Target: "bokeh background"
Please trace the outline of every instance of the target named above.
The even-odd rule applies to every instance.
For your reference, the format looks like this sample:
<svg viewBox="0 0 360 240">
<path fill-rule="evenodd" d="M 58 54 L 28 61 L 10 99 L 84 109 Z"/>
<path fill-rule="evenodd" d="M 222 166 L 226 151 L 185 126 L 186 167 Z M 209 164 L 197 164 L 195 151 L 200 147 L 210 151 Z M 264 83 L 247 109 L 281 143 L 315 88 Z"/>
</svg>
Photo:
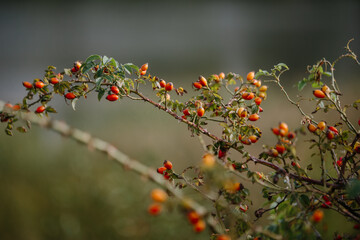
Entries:
<svg viewBox="0 0 360 240">
<path fill-rule="evenodd" d="M 138 65 L 149 62 L 149 72 L 190 90 L 191 84 L 201 74 L 205 76 L 221 72 L 236 72 L 244 75 L 251 70 L 268 69 L 282 61 L 292 69 L 283 76 L 283 84 L 293 97 L 298 94 L 294 85 L 305 76 L 306 66 L 314 63 L 323 57 L 332 60 L 344 52 L 343 48 L 349 39 L 356 38 L 351 47 L 360 56 L 360 1 L 130 1 L 21 1 L 12 3 L 2 3 L 0 10 L 0 99 L 14 103 L 20 100 L 25 93 L 21 83 L 43 76 L 44 70 L 50 64 L 62 69 L 70 67 L 75 60 L 83 60 L 91 54 L 107 55 L 115 58 L 121 63 L 132 62 Z M 146 210 L 150 202 L 149 193 L 154 185 L 125 170 L 99 153 L 89 152 L 87 148 L 74 142 L 35 126 L 28 134 L 17 134 L 13 137 L 7 137 L 4 132 L 0 132 L 0 239 L 208 239 L 208 232 L 195 235 L 183 215 L 176 210 L 166 212 L 157 218 L 149 217 Z M 76 112 L 58 96 L 53 106 L 59 111 L 53 118 L 65 120 L 71 125 L 90 132 L 95 136 L 108 140 L 128 155 L 152 167 L 157 167 L 166 159 L 173 161 L 175 170 L 180 171 L 186 166 L 198 164 L 203 153 L 197 138 L 192 138 L 186 127 L 153 107 L 145 104 L 126 100 L 116 103 L 98 102 L 94 95 L 87 100 L 79 100 Z M 269 128 L 277 125 L 280 120 L 287 122 L 292 129 L 300 127 L 300 114 L 288 103 L 275 86 L 269 86 L 268 100 L 263 103 L 264 113 L 257 123 L 265 134 L 256 147 L 250 148 L 253 154 L 260 152 L 262 144 L 276 144 Z M 349 103 L 359 97 L 359 79 L 360 69 L 353 61 L 345 60 L 337 66 L 337 79 L 344 94 L 343 103 Z M 339 228 L 351 231 L 352 226 L 331 212 L 326 211 L 326 220 L 320 230 L 328 237 Z M 316 158 L 311 158 L 307 146 L 299 142 L 299 153 L 305 163 L 310 162 L 317 164 Z M 249 211 L 254 211 L 261 201 L 258 187 L 249 185 L 255 200 Z M 332 124 L 339 120 L 338 116 L 332 115 L 325 119 Z M 311 90 L 308 86 L 300 95 L 311 97 Z M 357 121 L 359 112 L 349 112 L 351 119 Z M 304 103 L 304 108 L 310 112 L 314 105 Z M 322 115 L 318 114 L 316 119 L 321 120 Z M 261 172 L 266 170 L 257 166 Z"/>
</svg>

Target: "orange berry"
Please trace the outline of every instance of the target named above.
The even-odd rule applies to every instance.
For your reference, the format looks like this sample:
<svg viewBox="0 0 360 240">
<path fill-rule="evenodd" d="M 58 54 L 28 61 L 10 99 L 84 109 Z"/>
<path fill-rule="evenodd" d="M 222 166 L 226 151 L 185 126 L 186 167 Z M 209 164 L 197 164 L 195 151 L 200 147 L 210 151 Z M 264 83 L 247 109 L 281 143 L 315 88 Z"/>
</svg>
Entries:
<svg viewBox="0 0 360 240">
<path fill-rule="evenodd" d="M 320 90 L 316 89 L 318 90 L 314 90 L 313 93 L 313 95 L 318 98 L 324 98 L 326 96 L 324 92 Z"/>
<path fill-rule="evenodd" d="M 220 72 L 222 73 L 219 73 L 219 77 L 220 79 L 224 79 L 225 77 L 225 76 L 224 72 Z"/>
<path fill-rule="evenodd" d="M 262 98 L 258 97 L 256 97 L 254 101 L 256 104 L 256 105 L 260 105 L 262 101 Z"/>
<path fill-rule="evenodd" d="M 245 92 L 242 94 L 242 98 L 246 100 L 250 100 L 254 98 L 255 94 L 254 96 L 254 93 L 250 92 Z"/>
<path fill-rule="evenodd" d="M 17 111 L 21 109 L 21 106 L 18 104 L 17 104 L 12 107 L 14 111 Z"/>
<path fill-rule="evenodd" d="M 237 87 L 234 89 L 235 94 L 240 88 L 238 87 Z M 360 123 L 360 120 L 359 121 Z M 359 123 L 359 125 L 360 125 L 360 124 Z"/>
<path fill-rule="evenodd" d="M 249 135 L 249 141 L 250 139 L 251 143 L 256 143 L 257 142 L 259 138 L 255 135 L 251 135 L 250 137 Z"/>
<path fill-rule="evenodd" d="M 166 201 L 168 197 L 167 193 L 163 190 L 158 188 L 151 190 L 151 196 L 152 200 L 156 202 L 160 202 L 161 203 Z"/>
<path fill-rule="evenodd" d="M 203 231 L 205 229 L 206 225 L 204 221 L 202 220 L 200 220 L 194 225 L 193 230 L 198 233 Z"/>
<path fill-rule="evenodd" d="M 146 71 L 140 71 L 140 75 L 142 76 L 146 74 Z"/>
<path fill-rule="evenodd" d="M 278 153 L 283 154 L 285 151 L 286 150 L 284 145 L 280 144 L 276 144 L 276 151 L 277 149 Z"/>
<path fill-rule="evenodd" d="M 162 210 L 162 206 L 158 203 L 155 203 L 151 204 L 148 208 L 148 210 L 149 214 L 155 216 L 160 214 Z"/>
<path fill-rule="evenodd" d="M 259 107 L 259 112 L 263 112 L 263 108 L 261 107 Z"/>
<path fill-rule="evenodd" d="M 260 118 L 258 114 L 255 113 L 255 114 L 250 115 L 248 119 L 251 121 L 256 121 Z"/>
<path fill-rule="evenodd" d="M 322 121 L 318 123 L 317 127 L 322 131 L 326 128 L 326 123 L 323 121 Z"/>
<path fill-rule="evenodd" d="M 164 88 L 166 85 L 166 81 L 165 80 L 161 80 L 159 83 L 161 88 Z"/>
<path fill-rule="evenodd" d="M 242 118 L 246 117 L 247 116 L 247 112 L 245 108 L 244 107 L 240 107 L 237 111 L 237 115 Z"/>
<path fill-rule="evenodd" d="M 160 174 L 162 174 L 167 170 L 166 167 L 159 167 L 158 169 L 157 167 L 157 172 Z"/>
<path fill-rule="evenodd" d="M 266 92 L 268 88 L 266 85 L 264 85 L 260 87 L 259 90 L 261 92 Z"/>
<path fill-rule="evenodd" d="M 258 95 L 260 97 L 263 99 L 267 98 L 266 97 L 266 93 L 264 92 L 259 92 Z"/>
<path fill-rule="evenodd" d="M 219 83 L 220 81 L 220 79 L 218 75 L 217 74 L 213 74 L 212 76 L 215 82 Z"/>
<path fill-rule="evenodd" d="M 50 81 L 52 85 L 53 83 L 54 85 L 58 83 L 59 81 L 59 79 L 55 77 L 53 77 L 53 79 L 52 77 Z"/>
<path fill-rule="evenodd" d="M 97 66 L 94 66 L 94 70 L 97 71 L 98 71 L 99 67 L 99 65 L 95 65 Z"/>
<path fill-rule="evenodd" d="M 201 117 L 204 115 L 205 111 L 203 107 L 199 107 L 197 110 L 197 114 L 200 118 Z"/>
<path fill-rule="evenodd" d="M 279 129 L 280 128 L 271 128 L 272 132 L 276 135 L 279 135 L 280 134 Z"/>
<path fill-rule="evenodd" d="M 242 137 L 241 142 L 242 143 L 245 145 L 251 145 L 251 142 L 248 138 Z"/>
<path fill-rule="evenodd" d="M 308 130 L 311 132 L 315 132 L 317 128 L 316 126 L 310 123 L 308 126 Z"/>
<path fill-rule="evenodd" d="M 167 91 L 171 91 L 173 88 L 173 84 L 174 83 L 170 82 L 166 84 L 165 89 Z"/>
<path fill-rule="evenodd" d="M 258 81 L 254 82 L 254 85 L 259 88 L 260 86 L 261 88 L 261 80 L 256 80 Z"/>
<path fill-rule="evenodd" d="M 279 129 L 279 135 L 283 137 L 285 137 L 287 133 L 284 129 Z"/>
<path fill-rule="evenodd" d="M 210 154 L 211 153 L 207 153 L 203 155 L 202 160 L 202 164 L 206 167 L 211 167 L 215 164 L 215 160 L 214 155 Z"/>
<path fill-rule="evenodd" d="M 65 97 L 67 99 L 71 100 L 76 98 L 75 94 L 71 92 L 70 92 L 66 94 Z"/>
<path fill-rule="evenodd" d="M 330 88 L 326 85 L 325 85 L 321 88 L 321 92 L 322 91 L 326 94 L 330 93 Z"/>
<path fill-rule="evenodd" d="M 38 80 L 35 84 L 35 87 L 40 89 L 44 87 L 45 85 L 43 82 L 39 81 Z"/>
<path fill-rule="evenodd" d="M 283 129 L 286 133 L 287 135 L 288 131 L 288 125 L 284 122 L 280 122 L 279 125 L 279 129 Z"/>
<path fill-rule="evenodd" d="M 185 116 L 189 116 L 190 114 L 189 109 L 185 109 L 184 108 L 183 113 Z"/>
<path fill-rule="evenodd" d="M 329 126 L 328 129 L 333 132 L 335 133 L 336 136 L 338 134 L 338 130 L 334 127 L 333 126 Z"/>
<path fill-rule="evenodd" d="M 146 63 L 142 65 L 140 69 L 142 70 L 140 71 L 147 71 L 148 69 L 148 63 Z"/>
<path fill-rule="evenodd" d="M 74 67 L 76 70 L 77 71 L 80 69 L 81 65 L 82 64 L 78 61 L 77 60 L 74 64 Z"/>
<path fill-rule="evenodd" d="M 30 82 L 26 82 L 26 81 L 22 83 L 25 88 L 29 89 L 33 88 L 33 86 Z"/>
<path fill-rule="evenodd" d="M 119 96 L 115 94 L 111 94 L 109 95 L 105 98 L 109 101 L 114 101 L 118 100 Z"/>
<path fill-rule="evenodd" d="M 113 94 L 118 94 L 120 91 L 118 87 L 116 86 L 111 86 L 110 91 L 111 89 L 111 92 L 115 93 Z"/>
<path fill-rule="evenodd" d="M 271 150 L 270 148 L 269 155 L 271 155 L 273 157 L 277 157 L 279 153 L 276 149 L 272 148 Z"/>
<path fill-rule="evenodd" d="M 166 169 L 171 170 L 172 168 L 172 163 L 170 161 L 166 160 L 165 160 L 163 164 Z"/>
<path fill-rule="evenodd" d="M 207 86 L 207 79 L 206 81 L 205 77 L 201 76 L 199 76 L 199 83 L 203 86 Z"/>
<path fill-rule="evenodd" d="M 199 82 L 194 82 L 193 85 L 196 89 L 201 89 L 203 85 Z"/>
<path fill-rule="evenodd" d="M 312 220 L 315 222 L 319 222 L 323 219 L 324 215 L 323 211 L 318 209 L 316 210 L 315 211 L 312 216 Z"/>
<path fill-rule="evenodd" d="M 188 219 L 191 224 L 195 224 L 200 220 L 200 216 L 196 211 L 192 211 L 188 213 L 187 216 Z"/>
<path fill-rule="evenodd" d="M 289 138 L 290 140 L 295 138 L 296 136 L 297 135 L 293 132 L 289 132 L 287 136 L 288 140 Z"/>
<path fill-rule="evenodd" d="M 250 71 L 247 75 L 247 79 L 248 81 L 252 81 L 254 79 L 255 73 L 253 70 L 251 73 Z"/>
<path fill-rule="evenodd" d="M 45 107 L 44 106 L 40 106 L 36 109 L 36 113 L 41 113 L 45 111 Z"/>
<path fill-rule="evenodd" d="M 231 240 L 230 236 L 222 234 L 223 235 L 218 235 L 216 239 L 217 240 Z"/>
</svg>

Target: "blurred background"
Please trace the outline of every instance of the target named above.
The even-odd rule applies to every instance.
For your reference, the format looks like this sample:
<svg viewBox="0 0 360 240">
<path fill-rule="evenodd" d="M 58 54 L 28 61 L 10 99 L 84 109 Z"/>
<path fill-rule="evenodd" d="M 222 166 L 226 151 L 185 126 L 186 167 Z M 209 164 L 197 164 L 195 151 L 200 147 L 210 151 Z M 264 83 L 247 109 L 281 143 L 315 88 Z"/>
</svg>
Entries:
<svg viewBox="0 0 360 240">
<path fill-rule="evenodd" d="M 206 76 L 221 72 L 235 72 L 245 76 L 250 70 L 267 69 L 280 62 L 286 63 L 292 70 L 283 75 L 283 85 L 295 99 L 298 93 L 294 85 L 306 75 L 306 67 L 325 57 L 332 61 L 344 52 L 343 48 L 352 37 L 356 39 L 351 45 L 354 52 L 360 56 L 360 5 L 359 1 L 145 1 L 26 1 L 2 4 L 0 11 L 0 100 L 16 103 L 26 94 L 21 82 L 41 78 L 47 65 L 54 65 L 60 70 L 71 67 L 75 60 L 85 60 L 91 53 L 113 57 L 121 63 L 131 62 L 138 65 L 149 62 L 149 72 L 186 89 L 191 90 L 191 84 L 200 74 Z M 0 130 L 0 239 L 165 239 L 208 239 L 207 231 L 196 235 L 182 214 L 176 210 L 168 210 L 156 218 L 148 216 L 147 207 L 151 203 L 149 193 L 155 185 L 124 169 L 100 154 L 89 152 L 87 148 L 75 142 L 34 126 L 28 134 L 17 133 L 14 137 L 8 137 Z M 182 171 L 186 166 L 198 164 L 203 153 L 197 138 L 192 138 L 186 127 L 153 107 L 140 102 L 123 101 L 114 103 L 99 102 L 93 94 L 88 100 L 80 99 L 75 112 L 59 96 L 53 104 L 58 112 L 53 118 L 66 121 L 71 125 L 90 132 L 94 135 L 112 143 L 125 153 L 149 166 L 158 167 L 166 159 L 171 160 L 176 171 Z M 269 85 L 268 100 L 263 103 L 264 112 L 257 124 L 264 131 L 263 138 L 249 151 L 255 155 L 259 153 L 263 144 L 277 144 L 269 128 L 276 126 L 280 120 L 288 123 L 291 129 L 299 128 L 301 116 L 287 101 L 275 85 Z M 348 104 L 359 98 L 359 81 L 360 67 L 348 59 L 338 64 L 336 71 L 337 81 L 345 94 L 341 103 Z M 332 212 L 325 211 L 327 221 L 319 228 L 328 238 L 337 229 L 352 231 L 352 225 Z M 298 151 L 304 166 L 310 161 L 316 167 L 319 159 L 311 158 L 306 144 L 300 142 L 309 136 L 301 136 Z M 251 215 L 263 201 L 258 193 L 261 189 L 256 186 L 248 185 L 255 200 L 249 211 Z M 312 88 L 306 87 L 300 94 L 304 97 L 311 97 Z M 333 124 L 339 120 L 339 116 L 331 115 L 325 119 Z M 350 119 L 358 121 L 359 112 L 349 112 Z M 304 103 L 303 107 L 308 112 L 315 108 L 313 104 Z M 317 120 L 322 120 L 322 114 L 315 114 Z M 260 172 L 267 170 L 257 166 Z M 191 196 L 197 196 L 189 190 Z"/>
</svg>

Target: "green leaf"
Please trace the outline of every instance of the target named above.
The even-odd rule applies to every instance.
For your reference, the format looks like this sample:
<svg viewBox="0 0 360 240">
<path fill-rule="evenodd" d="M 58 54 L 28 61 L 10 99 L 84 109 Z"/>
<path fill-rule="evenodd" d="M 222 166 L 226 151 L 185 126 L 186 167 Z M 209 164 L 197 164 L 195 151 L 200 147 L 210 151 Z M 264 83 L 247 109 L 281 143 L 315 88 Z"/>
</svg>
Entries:
<svg viewBox="0 0 360 240">
<path fill-rule="evenodd" d="M 312 88 L 319 88 L 324 84 L 321 82 L 313 82 L 312 84 Z"/>
<path fill-rule="evenodd" d="M 101 56 L 97 55 L 93 55 L 89 56 L 85 61 L 85 64 L 98 60 L 100 61 L 101 60 Z"/>
<path fill-rule="evenodd" d="M 331 72 L 323 72 L 323 75 L 329 77 L 331 77 L 332 73 L 331 75 Z"/>
<path fill-rule="evenodd" d="M 57 113 L 55 109 L 49 106 L 50 107 L 48 107 L 44 110 L 47 112 L 53 113 Z"/>
<path fill-rule="evenodd" d="M 98 99 L 100 102 L 101 99 L 104 95 L 106 91 L 105 89 L 100 88 L 96 91 L 98 91 Z"/>
<path fill-rule="evenodd" d="M 298 90 L 301 91 L 302 91 L 304 87 L 305 87 L 307 83 L 303 80 L 302 80 L 298 82 Z"/>
<path fill-rule="evenodd" d="M 127 63 L 122 66 L 126 69 L 126 70 L 128 74 L 131 74 L 133 72 L 139 72 L 139 67 L 131 63 Z"/>
<path fill-rule="evenodd" d="M 286 64 L 282 63 L 278 63 L 280 64 L 277 64 L 277 66 L 284 67 L 285 69 L 289 70 L 289 68 Z"/>
<path fill-rule="evenodd" d="M 352 180 L 347 187 L 347 189 L 346 190 L 349 195 L 349 198 L 355 198 L 359 196 L 360 194 L 360 181 L 356 179 L 354 180 Z"/>
<path fill-rule="evenodd" d="M 94 62 L 90 62 L 82 65 L 82 70 L 81 68 L 82 73 L 86 73 L 92 68 L 96 65 L 95 64 Z"/>
<path fill-rule="evenodd" d="M 106 56 L 103 56 L 102 61 L 103 65 L 106 65 L 110 60 L 111 59 Z"/>
<path fill-rule="evenodd" d="M 103 78 L 100 77 L 95 80 L 96 82 L 96 88 L 99 89 L 100 89 L 102 81 L 103 81 Z"/>
<path fill-rule="evenodd" d="M 304 207 L 308 207 L 310 204 L 310 200 L 308 196 L 304 194 L 301 194 L 299 199 L 302 204 Z"/>
<path fill-rule="evenodd" d="M 5 129 L 5 133 L 10 136 L 13 136 L 13 134 L 11 130 L 7 129 Z"/>
</svg>

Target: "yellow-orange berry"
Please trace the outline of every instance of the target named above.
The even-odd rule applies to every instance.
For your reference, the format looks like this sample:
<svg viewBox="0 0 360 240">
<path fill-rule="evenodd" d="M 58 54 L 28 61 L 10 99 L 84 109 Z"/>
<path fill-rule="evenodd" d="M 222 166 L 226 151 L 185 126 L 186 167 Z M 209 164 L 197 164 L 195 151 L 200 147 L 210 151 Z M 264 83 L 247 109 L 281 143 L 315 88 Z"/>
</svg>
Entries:
<svg viewBox="0 0 360 240">
<path fill-rule="evenodd" d="M 319 222 L 323 219 L 324 215 L 323 211 L 318 209 L 316 210 L 315 211 L 312 216 L 312 220 L 315 222 Z"/>
<path fill-rule="evenodd" d="M 264 85 L 260 87 L 259 90 L 261 92 L 266 92 L 268 88 L 266 85 Z"/>
<path fill-rule="evenodd" d="M 287 135 L 288 131 L 288 125 L 284 122 L 280 122 L 279 125 L 279 129 L 283 129 L 286 133 Z"/>
<path fill-rule="evenodd" d="M 318 123 L 317 127 L 322 131 L 326 128 L 326 123 L 323 121 L 322 121 Z"/>
<path fill-rule="evenodd" d="M 194 228 L 193 226 L 194 231 L 198 233 L 203 231 L 206 227 L 206 225 L 204 221 L 203 220 L 199 220 L 194 226 Z"/>
<path fill-rule="evenodd" d="M 250 139 L 251 143 L 256 143 L 257 142 L 259 138 L 255 135 L 251 135 L 250 137 L 249 135 L 249 141 Z"/>
<path fill-rule="evenodd" d="M 255 72 L 253 70 L 251 73 L 250 71 L 247 75 L 247 79 L 248 81 L 252 81 L 253 80 L 255 76 Z"/>
<path fill-rule="evenodd" d="M 308 130 L 311 132 L 315 132 L 317 128 L 316 126 L 310 123 L 308 126 Z"/>
<path fill-rule="evenodd" d="M 204 115 L 205 111 L 203 107 L 199 107 L 198 109 L 197 107 L 197 114 L 200 118 L 201 117 Z"/>
<path fill-rule="evenodd" d="M 266 98 L 266 92 L 260 92 L 259 91 L 258 96 L 264 99 Z"/>
<path fill-rule="evenodd" d="M 151 193 L 151 198 L 156 202 L 164 202 L 166 201 L 168 197 L 167 193 L 163 190 L 158 188 L 154 189 L 153 189 Z"/>
<path fill-rule="evenodd" d="M 199 76 L 199 83 L 203 86 L 207 86 L 207 79 L 206 81 L 205 77 L 201 76 Z"/>
<path fill-rule="evenodd" d="M 240 107 L 239 109 L 238 107 L 237 114 L 240 118 L 243 118 L 247 116 L 247 112 L 245 108 L 244 107 Z"/>
<path fill-rule="evenodd" d="M 214 166 L 215 162 L 215 158 L 213 154 L 207 153 L 205 154 L 204 154 L 202 158 L 202 162 L 203 166 L 207 167 L 211 167 Z"/>
<path fill-rule="evenodd" d="M 219 73 L 219 77 L 220 79 L 224 79 L 225 77 L 225 76 L 224 72 L 220 72 L 222 73 Z"/>
<path fill-rule="evenodd" d="M 146 63 L 141 66 L 141 71 L 147 71 L 148 69 L 148 63 Z"/>
<path fill-rule="evenodd" d="M 50 83 L 54 85 L 57 84 L 59 81 L 59 79 L 55 77 L 54 77 L 52 78 L 51 78 L 50 82 L 52 82 Z"/>
<path fill-rule="evenodd" d="M 271 150 L 270 148 L 269 155 L 271 155 L 273 157 L 277 157 L 279 153 L 278 152 L 276 149 L 272 148 Z"/>
</svg>

